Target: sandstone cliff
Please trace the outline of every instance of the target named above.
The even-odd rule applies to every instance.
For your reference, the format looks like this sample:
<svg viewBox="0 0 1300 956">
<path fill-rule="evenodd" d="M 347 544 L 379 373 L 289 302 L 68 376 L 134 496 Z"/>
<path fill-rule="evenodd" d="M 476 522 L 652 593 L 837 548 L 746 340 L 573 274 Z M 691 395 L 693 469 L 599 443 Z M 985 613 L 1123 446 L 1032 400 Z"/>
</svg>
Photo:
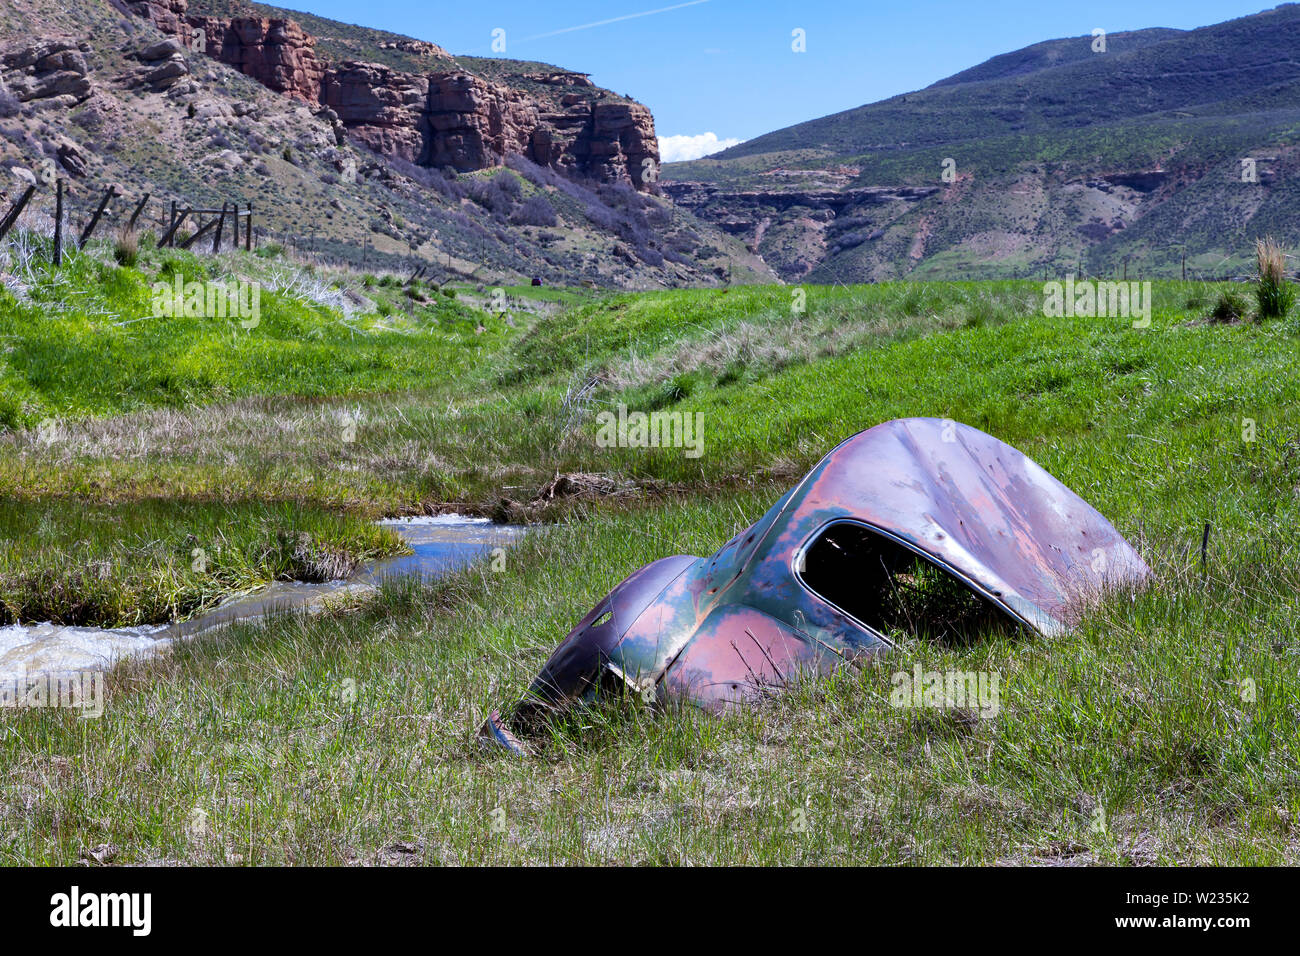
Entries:
<svg viewBox="0 0 1300 956">
<path fill-rule="evenodd" d="M 189 33 L 186 17 L 188 0 L 128 0 L 126 5 L 129 11 L 150 21 L 163 33 L 178 38 L 188 37 Z"/>
<path fill-rule="evenodd" d="M 187 21 L 191 27 L 204 31 L 203 52 L 251 77 L 272 90 L 312 103 L 319 101 L 322 80 L 327 66 L 317 58 L 313 49 L 314 40 L 293 20 L 249 17 L 223 18 L 190 16 Z"/>
<path fill-rule="evenodd" d="M 652 115 L 643 105 L 600 91 L 583 75 L 561 71 L 523 74 L 525 80 L 555 94 L 546 97 L 463 69 L 441 47 L 417 41 L 390 45 L 429 58 L 432 69 L 418 74 L 382 64 L 351 60 L 329 63 L 315 53 L 315 40 L 294 21 L 281 18 L 200 16 L 189 13 L 187 0 L 139 0 L 128 7 L 156 27 L 285 95 L 332 110 L 346 135 L 379 153 L 427 166 L 450 167 L 463 172 L 501 165 L 512 152 L 569 176 L 628 183 L 643 191 L 654 191 L 659 157 Z"/>
</svg>

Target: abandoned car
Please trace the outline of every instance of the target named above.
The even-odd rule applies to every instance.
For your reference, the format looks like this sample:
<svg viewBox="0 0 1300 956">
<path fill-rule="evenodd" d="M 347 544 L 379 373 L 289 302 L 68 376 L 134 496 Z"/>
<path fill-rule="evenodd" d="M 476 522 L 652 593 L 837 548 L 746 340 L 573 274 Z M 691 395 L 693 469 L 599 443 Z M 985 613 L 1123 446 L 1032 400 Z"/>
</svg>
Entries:
<svg viewBox="0 0 1300 956">
<path fill-rule="evenodd" d="M 550 710 L 594 697 L 611 682 L 655 702 L 677 698 L 718 711 L 753 699 L 804 675 L 824 674 L 844 663 L 887 652 L 899 632 L 950 640 L 997 623 L 1049 635 L 1068 627 L 1091 600 L 1112 589 L 1139 585 L 1151 572 L 1136 551 L 1101 514 L 1019 451 L 974 428 L 949 420 L 915 418 L 889 421 L 850 437 L 833 449 L 759 520 L 708 558 L 680 555 L 660 559 L 631 574 L 581 620 L 547 661 L 523 700 L 506 716 L 492 714 L 481 735 L 514 750 L 520 747 L 516 733 Z"/>
</svg>

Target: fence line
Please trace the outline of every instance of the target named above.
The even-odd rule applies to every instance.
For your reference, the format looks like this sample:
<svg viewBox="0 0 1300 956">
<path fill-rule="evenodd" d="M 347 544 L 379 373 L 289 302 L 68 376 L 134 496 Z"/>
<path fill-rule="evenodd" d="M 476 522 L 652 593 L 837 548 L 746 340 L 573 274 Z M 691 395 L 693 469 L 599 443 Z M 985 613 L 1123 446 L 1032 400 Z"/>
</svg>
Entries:
<svg viewBox="0 0 1300 956">
<path fill-rule="evenodd" d="M 165 229 L 158 242 L 158 246 L 178 247 L 177 235 L 190 216 L 194 217 L 195 231 L 179 243 L 179 247 L 188 249 L 201 237 L 214 230 L 212 252 L 220 252 L 226 218 L 232 219 L 231 244 L 238 249 L 242 224 L 244 250 L 251 252 L 254 246 L 254 209 L 251 201 L 245 202 L 242 210 L 239 202 L 225 202 L 220 210 L 187 206 L 178 214 L 178 203 L 172 199 L 169 212 L 158 221 Z M 112 200 L 126 197 L 111 184 L 103 193 L 87 219 L 73 248 L 84 248 L 109 210 Z M 59 177 L 55 183 L 54 244 L 52 261 L 57 267 L 62 265 L 64 240 L 63 229 L 65 218 L 70 219 L 70 215 L 65 215 L 65 180 Z M 37 191 L 37 185 L 29 185 L 0 221 L 0 241 L 15 226 Z M 151 198 L 151 193 L 145 193 L 136 205 L 125 226 L 125 232 L 134 231 Z M 204 224 L 203 216 L 215 217 Z"/>
</svg>

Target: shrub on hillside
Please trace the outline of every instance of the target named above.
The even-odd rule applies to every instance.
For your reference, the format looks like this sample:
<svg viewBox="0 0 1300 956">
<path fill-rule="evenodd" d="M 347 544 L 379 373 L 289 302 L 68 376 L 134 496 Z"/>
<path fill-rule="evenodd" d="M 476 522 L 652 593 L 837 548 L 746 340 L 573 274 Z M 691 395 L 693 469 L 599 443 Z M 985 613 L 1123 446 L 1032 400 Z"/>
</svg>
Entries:
<svg viewBox="0 0 1300 956">
<path fill-rule="evenodd" d="M 635 250 L 636 255 L 644 262 L 652 266 L 657 268 L 662 266 L 664 262 L 664 256 L 657 250 L 649 246 L 638 246 Z"/>
<path fill-rule="evenodd" d="M 43 148 L 41 143 L 24 128 L 20 125 L 12 128 L 0 126 L 0 135 L 32 154 L 38 156 L 43 155 Z"/>
<path fill-rule="evenodd" d="M 92 105 L 78 113 L 72 118 L 72 122 L 91 133 L 102 129 L 104 122 L 103 115 Z M 3 109 L 0 107 L 0 115 L 3 115 Z M 4 94 L 0 90 L 0 100 Z"/>
<path fill-rule="evenodd" d="M 558 218 L 554 208 L 548 200 L 542 194 L 537 193 L 517 207 L 509 220 L 517 225 L 526 225 L 542 227 L 552 227 L 557 225 Z"/>
<path fill-rule="evenodd" d="M 399 157 L 392 157 L 388 161 L 394 170 L 421 185 L 434 190 L 443 198 L 451 202 L 457 202 L 467 196 L 467 190 L 464 184 L 458 181 L 454 170 L 449 167 L 444 170 L 417 165 Z"/>
<path fill-rule="evenodd" d="M 522 187 L 518 179 L 509 173 L 503 172 L 492 176 L 492 181 L 500 193 L 515 202 L 519 202 L 522 198 Z"/>
<path fill-rule="evenodd" d="M 521 193 L 521 188 L 518 182 L 512 175 L 505 174 L 472 180 L 468 188 L 468 196 L 475 203 L 496 216 L 505 217 L 512 212 Z"/>
<path fill-rule="evenodd" d="M 585 216 L 591 224 L 604 231 L 615 232 L 619 224 L 618 219 L 614 212 L 597 200 L 586 205 L 583 211 Z"/>
<path fill-rule="evenodd" d="M 582 205 L 602 203 L 594 190 L 561 174 L 552 168 L 540 166 L 518 154 L 509 154 L 506 159 L 506 166 L 518 173 L 535 186 L 542 187 L 551 187 Z"/>
</svg>

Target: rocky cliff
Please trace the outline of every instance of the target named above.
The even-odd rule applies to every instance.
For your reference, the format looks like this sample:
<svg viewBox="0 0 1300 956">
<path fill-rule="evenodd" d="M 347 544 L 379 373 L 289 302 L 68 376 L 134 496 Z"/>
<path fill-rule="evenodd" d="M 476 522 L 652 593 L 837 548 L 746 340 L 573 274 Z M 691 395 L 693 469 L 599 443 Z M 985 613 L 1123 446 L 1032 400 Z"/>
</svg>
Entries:
<svg viewBox="0 0 1300 956">
<path fill-rule="evenodd" d="M 129 12 L 149 20 L 163 33 L 179 39 L 189 35 L 186 19 L 188 0 L 127 0 L 126 5 Z"/>
<path fill-rule="evenodd" d="M 917 204 L 941 192 L 938 186 L 913 186 L 848 188 L 727 189 L 713 183 L 689 181 L 664 182 L 663 191 L 679 206 L 741 240 L 787 281 L 802 281 L 828 256 L 883 238 L 888 223 Z"/>
<path fill-rule="evenodd" d="M 319 100 L 326 64 L 316 57 L 313 47 L 315 41 L 293 20 L 251 17 L 223 18 L 190 16 L 187 21 L 192 28 L 203 31 L 203 52 L 251 77 L 272 90 L 313 104 Z M 196 42 L 192 33 L 191 46 Z"/>
<path fill-rule="evenodd" d="M 435 45 L 413 41 L 411 52 L 429 60 L 431 69 L 419 73 L 352 59 L 329 64 L 315 52 L 315 40 L 295 20 L 254 16 L 224 17 L 193 15 L 186 0 L 141 0 L 128 5 L 132 12 L 152 22 L 157 28 L 283 94 L 333 111 L 346 135 L 377 152 L 429 167 L 451 167 L 462 172 L 502 165 L 512 152 L 572 177 L 628 183 L 643 191 L 654 191 L 659 156 L 652 115 L 643 105 L 616 97 L 593 86 L 584 75 L 561 71 L 524 75 L 530 84 L 552 95 L 539 95 L 459 68 L 454 59 Z"/>
</svg>

